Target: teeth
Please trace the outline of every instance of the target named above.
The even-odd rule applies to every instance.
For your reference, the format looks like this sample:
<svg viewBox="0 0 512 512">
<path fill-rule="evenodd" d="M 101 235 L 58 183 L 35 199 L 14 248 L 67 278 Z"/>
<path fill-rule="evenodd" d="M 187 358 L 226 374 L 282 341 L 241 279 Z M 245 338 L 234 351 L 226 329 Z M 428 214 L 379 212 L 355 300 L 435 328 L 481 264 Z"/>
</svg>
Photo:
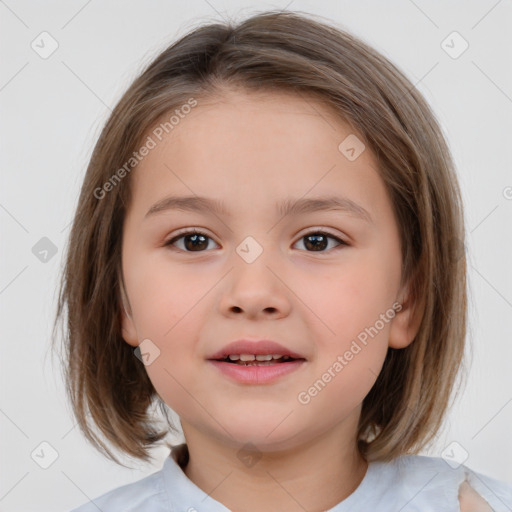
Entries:
<svg viewBox="0 0 512 512">
<path fill-rule="evenodd" d="M 237 360 L 244 361 L 269 361 L 273 359 L 278 359 L 282 358 L 284 361 L 291 358 L 288 356 L 283 356 L 279 354 L 254 355 L 249 354 L 234 354 L 228 356 L 231 361 L 239 361 Z"/>
<path fill-rule="evenodd" d="M 261 361 L 268 361 L 272 360 L 273 356 L 270 354 L 268 355 L 256 355 L 256 360 Z"/>
</svg>

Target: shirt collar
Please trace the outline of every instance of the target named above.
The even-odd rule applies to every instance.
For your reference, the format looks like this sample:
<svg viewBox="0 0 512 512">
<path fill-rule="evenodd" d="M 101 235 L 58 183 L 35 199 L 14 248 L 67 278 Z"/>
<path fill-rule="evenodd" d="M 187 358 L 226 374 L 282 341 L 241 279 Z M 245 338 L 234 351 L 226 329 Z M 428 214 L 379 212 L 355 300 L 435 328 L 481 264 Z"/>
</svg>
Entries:
<svg viewBox="0 0 512 512">
<path fill-rule="evenodd" d="M 189 455 L 186 443 L 172 447 L 170 454 L 164 463 L 162 470 L 165 486 L 169 501 L 173 505 L 173 510 L 180 511 L 195 510 L 203 512 L 231 512 L 227 507 L 215 500 L 206 493 L 189 479 L 182 469 L 187 465 Z"/>
</svg>

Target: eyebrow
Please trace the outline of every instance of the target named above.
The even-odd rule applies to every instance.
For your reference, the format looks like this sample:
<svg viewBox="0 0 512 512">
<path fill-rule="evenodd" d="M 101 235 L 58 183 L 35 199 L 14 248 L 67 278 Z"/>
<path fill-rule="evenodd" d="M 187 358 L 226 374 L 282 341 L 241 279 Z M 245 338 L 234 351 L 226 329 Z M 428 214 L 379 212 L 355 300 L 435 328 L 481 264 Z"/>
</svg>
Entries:
<svg viewBox="0 0 512 512">
<path fill-rule="evenodd" d="M 367 210 L 347 197 L 327 196 L 329 197 L 315 198 L 287 199 L 276 206 L 277 213 L 283 217 L 287 215 L 296 215 L 321 211 L 343 211 L 361 219 L 369 223 L 373 223 L 373 219 Z M 145 215 L 145 219 L 166 211 L 173 210 L 195 212 L 202 213 L 208 211 L 231 218 L 231 216 L 223 201 L 211 198 L 198 196 L 169 196 L 160 200 L 153 204 Z"/>
</svg>

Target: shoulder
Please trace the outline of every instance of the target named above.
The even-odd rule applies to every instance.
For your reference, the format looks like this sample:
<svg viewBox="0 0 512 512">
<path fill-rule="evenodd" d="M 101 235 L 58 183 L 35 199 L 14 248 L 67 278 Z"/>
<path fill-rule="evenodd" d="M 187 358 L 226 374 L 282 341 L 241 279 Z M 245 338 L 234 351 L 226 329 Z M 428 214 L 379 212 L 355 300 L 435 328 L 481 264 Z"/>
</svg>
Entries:
<svg viewBox="0 0 512 512">
<path fill-rule="evenodd" d="M 161 470 L 132 483 L 116 488 L 98 497 L 90 500 L 86 503 L 72 510 L 71 512 L 98 512 L 99 509 L 103 512 L 134 512 L 142 510 L 146 512 L 162 512 L 170 509 L 163 481 Z"/>
</svg>

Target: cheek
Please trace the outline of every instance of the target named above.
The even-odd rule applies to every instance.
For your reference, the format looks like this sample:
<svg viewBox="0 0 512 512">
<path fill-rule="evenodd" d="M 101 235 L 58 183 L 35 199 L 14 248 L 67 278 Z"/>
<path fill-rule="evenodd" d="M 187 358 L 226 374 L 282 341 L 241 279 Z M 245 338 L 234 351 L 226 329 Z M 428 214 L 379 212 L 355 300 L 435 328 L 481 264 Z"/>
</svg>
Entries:
<svg viewBox="0 0 512 512">
<path fill-rule="evenodd" d="M 330 339 L 334 342 L 354 338 L 366 328 L 371 326 L 393 305 L 396 284 L 394 282 L 396 278 L 390 276 L 389 262 L 378 257 L 369 252 L 354 254 L 354 258 L 346 259 L 337 268 L 331 267 L 329 275 L 323 279 L 312 282 L 310 278 L 304 281 L 302 294 L 307 298 L 304 302 L 313 310 L 323 325 L 324 339 Z M 386 323 L 386 328 L 381 330 L 387 331 L 388 327 Z"/>
<path fill-rule="evenodd" d="M 359 253 L 332 272 L 330 278 L 323 281 L 321 286 L 315 286 L 313 292 L 307 296 L 312 300 L 308 304 L 321 320 L 315 329 L 318 363 L 315 368 L 316 373 L 311 383 L 310 393 L 306 390 L 306 400 L 318 392 L 317 405 L 323 404 L 328 409 L 330 400 L 342 402 L 347 411 L 361 402 L 372 387 L 381 369 L 387 353 L 390 327 L 395 314 L 391 307 L 395 299 L 395 281 L 399 276 L 393 266 L 396 262 L 391 258 L 387 259 L 373 251 Z"/>
<path fill-rule="evenodd" d="M 148 375 L 159 396 L 173 409 L 180 410 L 187 407 L 188 393 L 183 389 L 193 392 L 192 386 L 196 379 L 190 375 L 195 362 L 198 332 L 198 318 L 207 316 L 206 301 L 201 301 L 207 289 L 215 285 L 190 276 L 166 263 L 155 259 L 151 264 L 146 263 L 137 265 L 137 261 L 132 260 L 136 272 L 125 276 L 139 341 L 151 340 L 145 343 L 151 355 L 151 363 L 145 367 Z M 207 281 L 212 279 L 211 274 Z"/>
<path fill-rule="evenodd" d="M 164 347 L 160 352 L 159 357 L 154 360 L 150 365 L 146 366 L 147 373 L 156 391 L 163 401 L 171 408 L 181 414 L 185 411 L 189 410 L 194 404 L 190 399 L 191 396 L 197 396 L 197 391 L 193 385 L 194 379 L 190 365 L 183 361 L 180 353 L 176 353 L 176 350 L 169 347 Z"/>
<path fill-rule="evenodd" d="M 185 324 L 183 320 L 190 316 L 196 316 L 206 291 L 214 286 L 215 280 L 211 273 L 203 277 L 189 274 L 193 271 L 186 266 L 172 265 L 162 252 L 156 257 L 138 261 L 134 259 L 132 268 L 136 270 L 131 275 L 131 281 L 127 283 L 136 323 L 140 335 L 151 338 L 162 339 L 166 344 L 174 331 L 182 329 Z"/>
</svg>

